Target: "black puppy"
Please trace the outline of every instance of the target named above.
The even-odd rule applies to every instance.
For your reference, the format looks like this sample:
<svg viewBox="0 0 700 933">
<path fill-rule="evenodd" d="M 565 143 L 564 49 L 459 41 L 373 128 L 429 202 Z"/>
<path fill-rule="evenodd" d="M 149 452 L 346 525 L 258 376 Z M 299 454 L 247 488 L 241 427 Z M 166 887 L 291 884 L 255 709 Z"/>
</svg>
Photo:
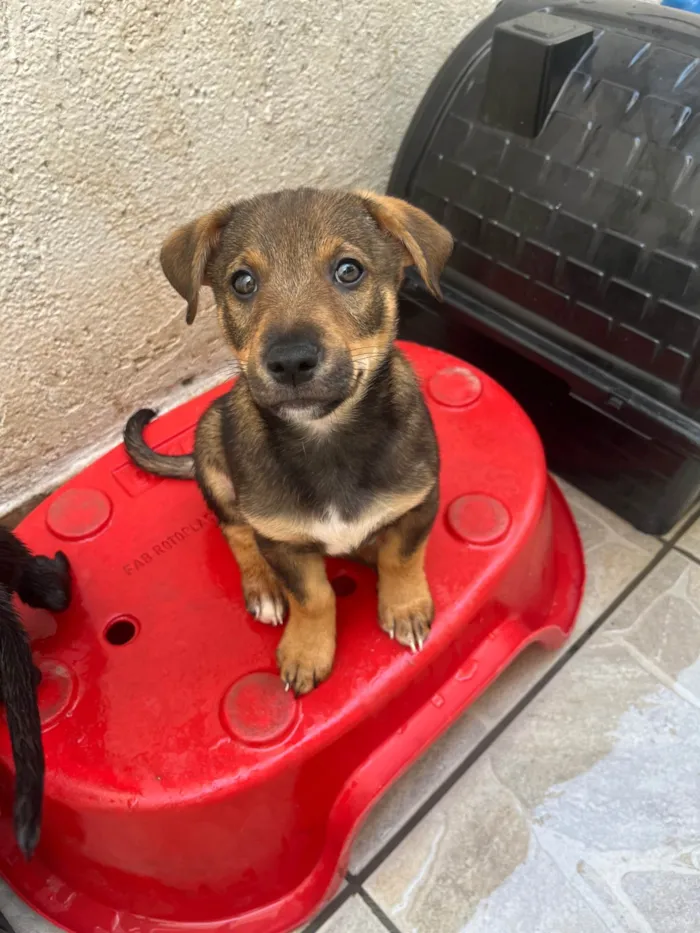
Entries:
<svg viewBox="0 0 700 933">
<path fill-rule="evenodd" d="M 28 606 L 58 612 L 67 608 L 70 598 L 70 574 L 68 561 L 60 551 L 54 559 L 33 555 L 9 530 L 0 526 L 0 695 L 5 706 L 16 773 L 14 810 L 14 826 L 18 844 L 25 857 L 30 858 L 39 840 L 44 788 L 44 758 L 39 711 L 35 692 L 39 673 L 34 666 L 28 637 L 12 602 L 13 592 Z"/>
</svg>

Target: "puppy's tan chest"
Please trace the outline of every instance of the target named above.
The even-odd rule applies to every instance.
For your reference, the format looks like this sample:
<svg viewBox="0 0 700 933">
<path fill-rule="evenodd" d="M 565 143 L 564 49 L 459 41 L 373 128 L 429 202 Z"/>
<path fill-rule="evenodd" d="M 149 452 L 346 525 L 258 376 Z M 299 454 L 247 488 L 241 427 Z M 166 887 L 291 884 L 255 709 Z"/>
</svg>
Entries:
<svg viewBox="0 0 700 933">
<path fill-rule="evenodd" d="M 349 521 L 343 518 L 338 509 L 331 505 L 321 517 L 301 514 L 293 516 L 256 517 L 249 520 L 258 533 L 273 540 L 294 543 L 316 543 L 330 556 L 347 555 L 357 550 L 374 533 L 395 521 L 408 511 L 418 505 L 425 497 L 425 491 L 406 494 L 392 495 L 379 498 L 357 516 Z"/>
</svg>

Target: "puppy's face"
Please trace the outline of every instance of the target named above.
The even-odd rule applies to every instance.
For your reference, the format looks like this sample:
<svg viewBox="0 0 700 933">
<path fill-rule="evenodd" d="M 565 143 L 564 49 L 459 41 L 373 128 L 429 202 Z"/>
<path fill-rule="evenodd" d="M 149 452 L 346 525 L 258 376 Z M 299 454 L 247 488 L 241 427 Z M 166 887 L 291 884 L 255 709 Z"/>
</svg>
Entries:
<svg viewBox="0 0 700 933">
<path fill-rule="evenodd" d="M 356 398 L 389 349 L 396 332 L 397 293 L 406 265 L 415 264 L 432 290 L 438 291 L 438 277 L 453 245 L 449 233 L 421 211 L 399 200 L 371 195 L 300 189 L 259 196 L 205 216 L 175 232 L 165 243 L 160 257 L 167 278 L 188 301 L 188 321 L 194 318 L 200 284 L 212 286 L 222 329 L 236 356 L 257 404 L 285 420 L 306 421 L 322 418 Z"/>
</svg>

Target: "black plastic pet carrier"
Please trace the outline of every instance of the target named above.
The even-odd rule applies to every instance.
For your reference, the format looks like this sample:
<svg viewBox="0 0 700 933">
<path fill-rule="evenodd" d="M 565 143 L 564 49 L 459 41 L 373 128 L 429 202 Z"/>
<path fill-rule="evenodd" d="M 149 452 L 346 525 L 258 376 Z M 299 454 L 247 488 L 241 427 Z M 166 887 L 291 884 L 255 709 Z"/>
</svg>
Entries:
<svg viewBox="0 0 700 933">
<path fill-rule="evenodd" d="M 646 3 L 573 0 L 542 5 L 524 0 L 504 0 L 456 49 L 431 85 L 406 135 L 393 170 L 388 192 L 425 208 L 451 230 L 457 243 L 444 278 L 445 304 L 438 303 L 414 277 L 407 281 L 402 300 L 401 335 L 462 355 L 496 376 L 523 404 L 543 436 L 550 467 L 647 532 L 664 533 L 682 516 L 700 492 L 700 16 Z"/>
</svg>

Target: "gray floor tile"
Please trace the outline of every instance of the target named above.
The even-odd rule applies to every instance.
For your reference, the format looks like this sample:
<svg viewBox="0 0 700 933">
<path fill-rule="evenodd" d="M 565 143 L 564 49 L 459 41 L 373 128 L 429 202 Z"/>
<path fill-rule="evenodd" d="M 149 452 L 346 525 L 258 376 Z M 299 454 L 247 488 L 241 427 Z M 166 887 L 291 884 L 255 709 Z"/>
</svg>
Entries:
<svg viewBox="0 0 700 933">
<path fill-rule="evenodd" d="M 700 916 L 700 883 L 697 872 L 685 874 L 677 872 L 639 872 L 624 879 L 623 885 L 626 893 L 636 908 L 646 920 L 652 933 L 697 933 Z"/>
<path fill-rule="evenodd" d="M 368 890 L 403 933 L 689 933 L 697 928 L 700 887 L 700 809 L 697 804 L 700 775 L 700 702 L 693 691 L 700 665 L 700 581 L 691 562 L 672 554 L 522 713 L 369 879 Z M 673 620 L 679 618 L 682 649 L 668 645 L 675 638 Z"/>
<path fill-rule="evenodd" d="M 469 772 L 469 777 L 455 787 L 372 877 L 366 888 L 403 933 L 474 933 L 545 933 L 604 933 L 605 929 L 577 891 L 570 891 L 547 852 L 533 839 L 526 814 L 516 797 L 496 779 L 488 757 L 481 758 Z M 505 895 L 495 900 L 503 887 Z M 551 893 L 551 902 L 543 893 Z"/>
<path fill-rule="evenodd" d="M 700 706 L 700 664 L 696 663 L 700 655 L 700 565 L 676 551 L 671 551 L 611 617 L 602 634 L 614 638 L 620 635 L 631 648 L 639 653 L 642 663 L 652 667 L 659 677 L 664 676 L 680 690 L 689 692 Z"/>
<path fill-rule="evenodd" d="M 353 847 L 349 869 L 356 874 L 360 872 L 394 834 L 417 810 L 464 759 L 485 734 L 485 728 L 473 714 L 467 713 L 419 759 L 417 763 L 389 790 L 369 815 Z"/>
</svg>

